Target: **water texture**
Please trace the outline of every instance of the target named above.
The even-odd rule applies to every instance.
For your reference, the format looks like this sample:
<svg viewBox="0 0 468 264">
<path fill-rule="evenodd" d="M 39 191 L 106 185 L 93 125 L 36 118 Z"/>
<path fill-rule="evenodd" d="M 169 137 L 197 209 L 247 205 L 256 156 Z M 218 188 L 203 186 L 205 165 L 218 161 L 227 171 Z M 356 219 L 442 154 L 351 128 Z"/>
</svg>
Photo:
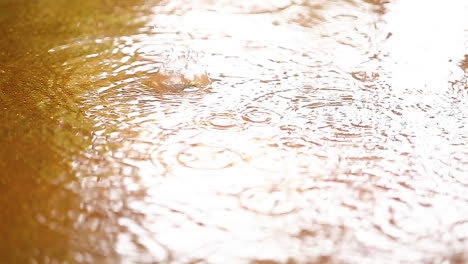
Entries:
<svg viewBox="0 0 468 264">
<path fill-rule="evenodd" d="M 309 263 L 444 263 L 459 264 L 468 262 L 468 23 L 466 1 L 372 1 L 368 0 L 260 1 L 93 1 L 52 3 L 46 0 L 22 1 L 0 1 L 0 60 L 0 244 L 0 263 Z"/>
</svg>

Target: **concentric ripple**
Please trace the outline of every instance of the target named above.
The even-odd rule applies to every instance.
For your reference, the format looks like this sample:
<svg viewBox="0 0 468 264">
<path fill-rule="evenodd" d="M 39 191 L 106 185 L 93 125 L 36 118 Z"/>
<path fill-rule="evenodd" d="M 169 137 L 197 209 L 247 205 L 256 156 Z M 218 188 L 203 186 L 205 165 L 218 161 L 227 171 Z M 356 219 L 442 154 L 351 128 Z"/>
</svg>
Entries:
<svg viewBox="0 0 468 264">
<path fill-rule="evenodd" d="M 198 116 L 195 121 L 197 125 L 205 129 L 210 130 L 214 130 L 221 131 L 225 130 L 229 131 L 240 130 L 242 129 L 242 123 L 239 119 L 236 114 L 230 113 L 211 113 L 205 116 Z"/>
<path fill-rule="evenodd" d="M 301 203 L 301 197 L 298 193 L 288 189 L 287 187 L 280 184 L 267 186 L 261 186 L 249 188 L 241 192 L 239 196 L 239 201 L 242 208 L 258 213 L 270 215 L 282 215 L 292 213 L 300 209 Z"/>
<path fill-rule="evenodd" d="M 183 150 L 177 154 L 177 159 L 180 164 L 185 167 L 194 169 L 217 170 L 222 169 L 234 166 L 238 162 L 240 158 L 238 154 L 231 150 L 225 148 L 200 144 L 195 144 Z"/>
<path fill-rule="evenodd" d="M 270 110 L 261 108 L 253 107 L 248 107 L 242 114 L 242 119 L 247 122 L 251 123 L 260 124 L 268 124 L 278 120 L 280 117 L 280 115 Z"/>
</svg>

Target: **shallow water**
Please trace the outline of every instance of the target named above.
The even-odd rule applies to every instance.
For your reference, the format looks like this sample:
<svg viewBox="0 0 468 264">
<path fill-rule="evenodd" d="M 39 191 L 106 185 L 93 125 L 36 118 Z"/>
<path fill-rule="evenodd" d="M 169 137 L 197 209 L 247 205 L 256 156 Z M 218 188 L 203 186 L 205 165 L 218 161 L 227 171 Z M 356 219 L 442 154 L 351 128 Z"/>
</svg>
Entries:
<svg viewBox="0 0 468 264">
<path fill-rule="evenodd" d="M 468 26 L 466 18 L 468 7 L 464 1 L 244 1 L 88 1 L 53 4 L 49 0 L 23 1 L 0 1 L 0 82 L 0 257 L 4 263 L 395 263 L 464 263 L 468 261 L 468 85 Z"/>
</svg>

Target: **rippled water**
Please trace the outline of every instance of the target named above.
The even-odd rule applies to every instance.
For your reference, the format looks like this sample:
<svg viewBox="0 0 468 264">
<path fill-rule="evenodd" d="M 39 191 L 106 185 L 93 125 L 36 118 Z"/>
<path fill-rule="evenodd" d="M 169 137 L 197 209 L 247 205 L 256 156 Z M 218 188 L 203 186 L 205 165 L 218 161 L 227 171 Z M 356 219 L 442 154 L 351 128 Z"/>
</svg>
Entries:
<svg viewBox="0 0 468 264">
<path fill-rule="evenodd" d="M 462 1 L 272 1 L 115 1 L 86 1 L 81 4 L 65 3 L 36 10 L 51 1 L 9 2 L 0 5 L 1 32 L 8 36 L 1 41 L 0 108 L 0 190 L 0 238 L 5 246 L 0 251 L 5 263 L 444 263 L 464 263 L 468 261 L 468 97 L 467 77 L 468 43 L 467 5 Z"/>
</svg>

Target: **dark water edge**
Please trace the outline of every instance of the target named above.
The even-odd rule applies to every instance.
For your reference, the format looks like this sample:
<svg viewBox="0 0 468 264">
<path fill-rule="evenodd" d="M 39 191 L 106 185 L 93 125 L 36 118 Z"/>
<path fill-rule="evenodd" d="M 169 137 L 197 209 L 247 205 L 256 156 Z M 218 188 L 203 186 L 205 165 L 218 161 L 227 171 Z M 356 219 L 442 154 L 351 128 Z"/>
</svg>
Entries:
<svg viewBox="0 0 468 264">
<path fill-rule="evenodd" d="M 99 65 L 85 65 L 86 62 L 63 65 L 71 58 L 78 58 L 112 48 L 106 43 L 96 43 L 95 40 L 117 35 L 134 33 L 145 21 L 135 19 L 146 12 L 142 5 L 149 1 L 40 1 L 15 1 L 1 0 L 0 5 L 0 100 L 0 223 L 0 263 L 76 263 L 76 252 L 88 252 L 89 256 L 80 258 L 96 261 L 103 258 L 110 263 L 115 256 L 110 244 L 114 238 L 99 235 L 101 226 L 92 231 L 78 227 L 76 217 L 84 210 L 80 196 L 66 187 L 77 178 L 71 167 L 72 159 L 91 144 L 93 121 L 85 118 L 76 97 L 85 93 L 90 87 L 86 76 L 100 70 Z M 48 50 L 61 45 L 66 48 L 54 54 Z M 83 75 L 83 79 L 71 78 L 79 74 Z"/>
</svg>

